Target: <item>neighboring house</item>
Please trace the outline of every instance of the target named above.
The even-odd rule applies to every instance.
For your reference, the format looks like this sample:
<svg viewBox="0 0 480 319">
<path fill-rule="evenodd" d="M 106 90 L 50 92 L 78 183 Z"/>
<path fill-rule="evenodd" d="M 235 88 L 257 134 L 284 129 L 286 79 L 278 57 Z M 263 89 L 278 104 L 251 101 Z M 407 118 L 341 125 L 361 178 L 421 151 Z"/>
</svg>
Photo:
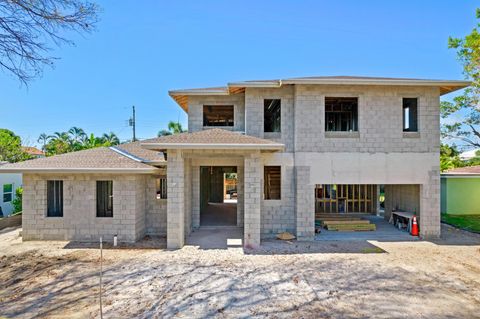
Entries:
<svg viewBox="0 0 480 319">
<path fill-rule="evenodd" d="M 98 240 L 99 235 L 108 238 L 116 233 L 121 241 L 134 241 L 148 234 L 167 234 L 167 248 L 182 248 L 188 233 L 201 226 L 243 226 L 245 247 L 259 246 L 261 238 L 269 238 L 282 231 L 291 231 L 300 240 L 313 240 L 315 236 L 315 213 L 375 213 L 378 206 L 379 185 L 385 185 L 385 217 L 389 217 L 392 209 L 415 211 L 419 217 L 420 233 L 423 237 L 435 237 L 440 235 L 440 183 L 439 160 L 440 139 L 439 118 L 439 96 L 468 86 L 469 82 L 459 81 L 356 77 L 340 76 L 240 82 L 230 83 L 224 87 L 169 91 L 170 95 L 188 115 L 189 132 L 106 148 L 99 148 L 33 160 L 5 166 L 0 171 L 23 172 L 24 179 L 23 239 Z M 223 197 L 225 175 L 237 173 L 237 203 L 225 202 Z"/>
<path fill-rule="evenodd" d="M 23 146 L 22 145 L 22 149 L 28 154 L 34 158 L 38 158 L 45 157 L 45 153 L 39 149 L 35 147 Z"/>
<path fill-rule="evenodd" d="M 16 189 L 22 186 L 22 174 L 14 173 L 3 173 L 2 174 L 0 170 L 0 210 L 3 216 L 7 216 L 11 214 L 14 210 L 12 203 L 13 199 L 15 199 L 16 193 Z M 0 162 L 0 167 L 5 164 L 8 162 Z"/>
<path fill-rule="evenodd" d="M 466 151 L 459 154 L 459 158 L 463 161 L 467 161 L 472 159 L 473 158 L 477 157 L 477 152 L 480 151 L 480 149 L 475 149 L 467 151 Z"/>
<path fill-rule="evenodd" d="M 451 214 L 463 214 L 467 215 L 476 214 L 480 214 L 480 166 L 471 166 L 452 169 L 441 174 L 441 212 Z"/>
</svg>

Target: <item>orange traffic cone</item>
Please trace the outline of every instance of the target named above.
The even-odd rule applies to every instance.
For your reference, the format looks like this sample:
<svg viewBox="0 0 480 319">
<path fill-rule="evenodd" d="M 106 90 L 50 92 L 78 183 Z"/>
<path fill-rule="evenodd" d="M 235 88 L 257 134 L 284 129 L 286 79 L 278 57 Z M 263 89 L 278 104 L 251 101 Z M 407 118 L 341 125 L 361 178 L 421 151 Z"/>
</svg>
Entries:
<svg viewBox="0 0 480 319">
<path fill-rule="evenodd" d="M 419 236 L 419 231 L 417 221 L 416 215 L 413 216 L 412 224 L 411 235 L 414 236 Z"/>
</svg>

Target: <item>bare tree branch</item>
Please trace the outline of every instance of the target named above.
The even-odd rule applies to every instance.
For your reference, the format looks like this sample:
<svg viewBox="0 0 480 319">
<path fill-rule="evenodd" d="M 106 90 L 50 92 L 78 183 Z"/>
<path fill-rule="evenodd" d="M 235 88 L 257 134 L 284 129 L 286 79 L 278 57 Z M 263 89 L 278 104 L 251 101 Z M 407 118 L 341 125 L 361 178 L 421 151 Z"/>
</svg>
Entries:
<svg viewBox="0 0 480 319">
<path fill-rule="evenodd" d="M 18 78 L 26 86 L 32 79 L 41 76 L 44 66 L 53 66 L 54 61 L 58 58 L 49 55 L 52 50 L 47 43 L 52 43 L 57 46 L 74 43 L 65 37 L 66 31 L 75 31 L 81 33 L 88 33 L 93 31 L 98 20 L 98 6 L 85 0 L 0 0 L 0 67 Z"/>
</svg>

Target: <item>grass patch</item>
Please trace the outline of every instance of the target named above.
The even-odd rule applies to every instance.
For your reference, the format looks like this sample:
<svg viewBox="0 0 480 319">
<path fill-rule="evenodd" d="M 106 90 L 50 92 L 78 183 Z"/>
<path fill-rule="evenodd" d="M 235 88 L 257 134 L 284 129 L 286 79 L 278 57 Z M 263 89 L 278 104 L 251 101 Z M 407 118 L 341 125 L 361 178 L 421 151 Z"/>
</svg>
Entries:
<svg viewBox="0 0 480 319">
<path fill-rule="evenodd" d="M 442 214 L 441 218 L 442 222 L 449 224 L 458 228 L 478 233 L 480 233 L 480 215 L 458 215 L 446 214 Z"/>
<path fill-rule="evenodd" d="M 363 248 L 361 251 L 361 253 L 365 254 L 374 253 L 382 253 L 386 252 L 382 249 L 378 247 L 366 247 L 368 248 Z"/>
</svg>

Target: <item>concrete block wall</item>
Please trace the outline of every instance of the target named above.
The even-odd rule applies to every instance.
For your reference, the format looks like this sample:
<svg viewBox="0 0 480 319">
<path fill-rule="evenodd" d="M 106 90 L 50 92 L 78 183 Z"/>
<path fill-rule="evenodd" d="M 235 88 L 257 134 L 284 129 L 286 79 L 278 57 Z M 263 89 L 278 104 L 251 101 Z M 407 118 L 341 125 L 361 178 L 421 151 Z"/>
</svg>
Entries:
<svg viewBox="0 0 480 319">
<path fill-rule="evenodd" d="M 185 227 L 184 233 L 185 239 L 189 235 L 192 229 L 192 176 L 191 159 L 184 159 L 184 200 L 185 200 L 184 207 L 184 215 Z"/>
<path fill-rule="evenodd" d="M 167 227 L 167 199 L 157 199 L 156 188 L 156 179 L 163 176 L 150 176 L 146 176 L 145 200 L 146 206 L 146 219 L 145 224 L 146 226 L 145 233 L 149 235 L 166 235 Z"/>
<path fill-rule="evenodd" d="M 133 242 L 143 235 L 145 226 L 145 178 L 141 175 L 80 174 L 24 174 L 23 217 L 23 229 L 22 236 L 23 240 L 65 240 L 98 241 L 100 236 L 103 236 L 105 241 L 113 240 L 113 235 L 117 235 L 120 242 Z M 113 217 L 96 217 L 96 180 L 113 180 Z M 47 217 L 47 180 L 63 180 L 63 217 Z"/>
<path fill-rule="evenodd" d="M 294 88 L 290 85 L 279 88 L 246 88 L 245 95 L 245 120 L 246 134 L 257 137 L 270 139 L 285 144 L 285 152 L 292 152 L 294 148 L 294 123 L 293 119 L 294 115 Z M 264 99 L 281 99 L 281 133 L 264 132 Z"/>
<path fill-rule="evenodd" d="M 300 152 L 363 152 L 367 153 L 380 152 L 438 152 L 440 141 L 439 116 L 439 88 L 427 87 L 414 87 L 374 86 L 296 85 L 294 91 L 295 151 Z M 332 96 L 355 97 L 359 98 L 358 115 L 359 132 L 325 132 L 324 98 Z M 419 98 L 418 111 L 418 117 L 419 133 L 404 133 L 402 126 L 402 101 L 403 97 L 415 97 Z"/>
<path fill-rule="evenodd" d="M 296 235 L 298 240 L 313 240 L 315 235 L 315 208 L 314 195 L 315 185 L 310 182 L 310 167 L 306 166 L 295 166 L 296 192 L 295 214 L 296 220 Z"/>
<path fill-rule="evenodd" d="M 168 155 L 167 176 L 168 191 L 169 191 L 167 198 L 167 248 L 171 249 L 175 249 L 183 247 L 185 239 L 185 170 L 185 165 L 182 152 L 177 150 L 170 150 Z"/>
<path fill-rule="evenodd" d="M 244 246 L 252 248 L 260 246 L 261 228 L 261 217 L 260 213 L 261 199 L 261 181 L 263 169 L 262 168 L 262 161 L 259 152 L 246 156 L 245 155 L 244 176 L 244 224 Z"/>
<path fill-rule="evenodd" d="M 389 221 L 392 210 L 399 210 L 403 211 L 416 212 L 420 217 L 420 185 L 385 185 L 385 220 Z"/>
<path fill-rule="evenodd" d="M 221 127 L 222 129 L 238 131 L 245 131 L 245 94 L 236 94 L 228 96 L 190 96 L 189 99 L 188 126 L 189 132 L 194 132 L 206 129 L 203 125 L 203 105 L 234 105 L 234 127 Z"/>
<path fill-rule="evenodd" d="M 200 227 L 200 166 L 196 165 L 192 165 L 192 191 L 191 195 L 192 205 L 192 228 L 196 228 Z"/>
<path fill-rule="evenodd" d="M 296 232 L 295 205 L 295 181 L 294 166 L 281 165 L 281 200 L 267 200 L 263 199 L 264 191 L 263 185 L 262 188 L 261 223 L 261 232 L 262 238 L 273 238 L 277 234 L 281 232 L 287 231 L 293 234 L 297 233 Z M 264 182 L 263 173 L 262 175 L 262 186 Z M 269 165 L 269 163 L 264 162 L 264 165 Z"/>
<path fill-rule="evenodd" d="M 440 170 L 439 166 L 428 172 L 429 179 L 427 183 L 420 185 L 420 235 L 425 238 L 438 238 L 441 232 L 440 219 Z"/>
</svg>

